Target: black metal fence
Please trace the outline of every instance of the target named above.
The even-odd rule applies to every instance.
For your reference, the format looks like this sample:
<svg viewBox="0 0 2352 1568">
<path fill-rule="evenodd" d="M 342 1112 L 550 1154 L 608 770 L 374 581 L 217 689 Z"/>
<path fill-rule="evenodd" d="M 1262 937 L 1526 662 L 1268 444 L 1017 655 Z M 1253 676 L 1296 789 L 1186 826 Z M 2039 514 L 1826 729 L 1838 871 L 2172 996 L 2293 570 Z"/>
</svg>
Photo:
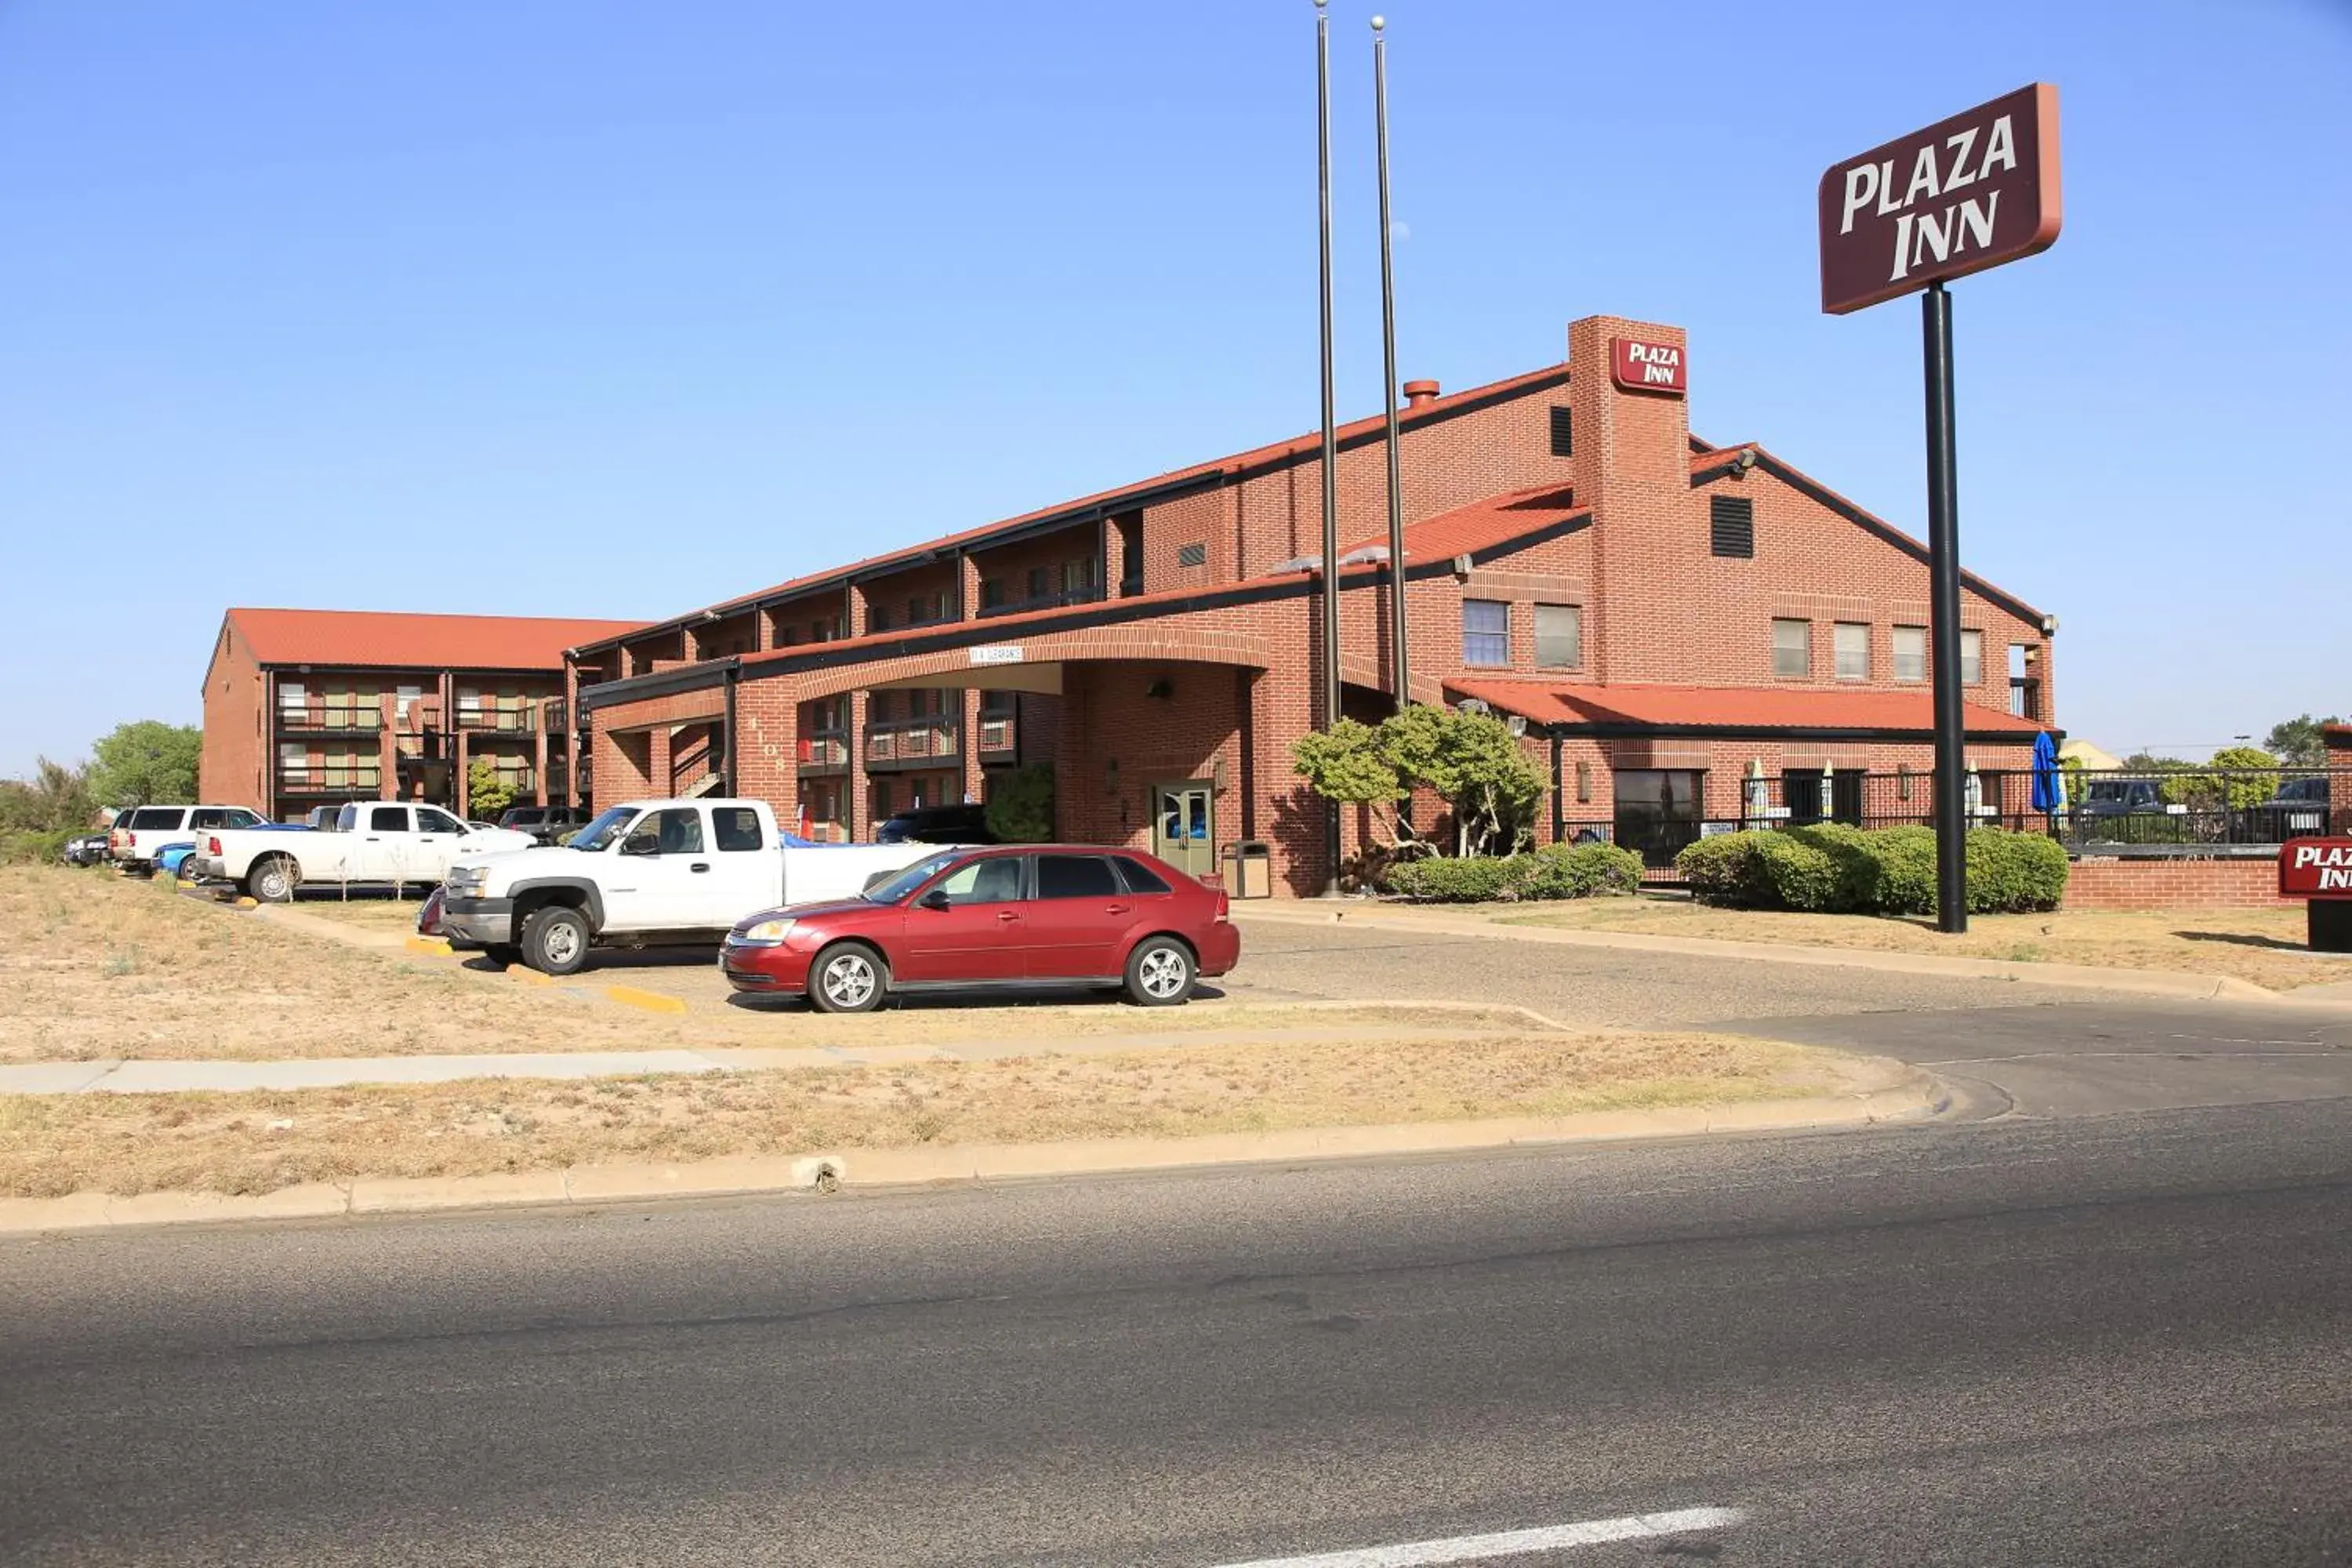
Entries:
<svg viewBox="0 0 2352 1568">
<path fill-rule="evenodd" d="M 2294 837 L 2327 832 L 2331 815 L 2331 779 L 2323 769 L 2284 768 L 2273 770 L 2063 770 L 2066 804 L 2053 810 L 2036 810 L 2031 770 L 1974 770 L 1964 780 L 1965 812 L 1969 825 L 2049 834 L 2077 854 L 2145 856 L 2257 853 Z M 1617 800 L 1611 816 L 1597 815 L 1590 805 L 1570 805 L 1556 823 L 1567 842 L 1614 842 L 1643 854 L 1650 882 L 1673 883 L 1675 855 L 1704 836 L 1834 822 L 1864 828 L 1935 825 L 1934 778 L 1930 771 L 1882 773 L 1832 768 L 1741 777 L 1685 773 L 1661 788 L 1653 773 L 1641 798 Z"/>
</svg>

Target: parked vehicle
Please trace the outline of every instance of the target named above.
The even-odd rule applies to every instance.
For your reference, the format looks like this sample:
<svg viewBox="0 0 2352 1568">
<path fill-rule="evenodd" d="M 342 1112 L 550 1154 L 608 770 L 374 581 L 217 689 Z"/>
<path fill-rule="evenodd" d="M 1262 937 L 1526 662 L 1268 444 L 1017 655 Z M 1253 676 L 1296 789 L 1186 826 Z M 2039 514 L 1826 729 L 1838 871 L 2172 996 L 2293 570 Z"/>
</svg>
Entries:
<svg viewBox="0 0 2352 1568">
<path fill-rule="evenodd" d="M 191 868 L 200 880 L 231 880 L 249 896 L 265 902 L 285 901 L 304 883 L 396 888 L 439 881 L 457 857 L 528 847 L 529 836 L 496 828 L 474 829 L 438 807 L 388 802 L 354 802 L 341 807 L 334 832 L 315 832 L 299 828 L 272 831 L 225 830 L 205 836 Z"/>
<path fill-rule="evenodd" d="M 1084 846 L 1045 845 L 952 850 L 933 854 L 856 899 L 782 908 L 749 917 L 731 931 L 722 950 L 721 967 L 735 990 L 760 994 L 803 994 L 823 1012 L 862 1012 L 878 1005 L 891 994 L 979 987 L 1119 986 L 1139 1005 L 1167 1005 L 1188 1000 L 1197 976 L 1226 973 L 1239 959 L 1240 937 L 1229 916 L 1228 898 L 1150 855 Z"/>
<path fill-rule="evenodd" d="M 528 833 L 540 844 L 551 844 L 562 835 L 586 826 L 591 815 L 580 808 L 562 805 L 533 805 L 510 806 L 499 818 L 499 826 Z"/>
<path fill-rule="evenodd" d="M 120 868 L 133 874 L 152 874 L 156 856 L 165 845 L 191 839 L 194 835 L 217 830 L 247 830 L 268 826 L 259 813 L 238 806 L 184 805 L 146 805 L 131 808 L 119 815 L 108 836 L 108 858 Z"/>
<path fill-rule="evenodd" d="M 2325 773 L 2292 779 L 2284 782 L 2272 799 L 2252 809 L 2257 823 L 2267 830 L 2265 837 L 2283 842 L 2294 837 L 2325 834 L 2327 830 L 2331 801 L 2328 778 Z"/>
<path fill-rule="evenodd" d="M 926 845 L 791 845 L 782 840 L 771 808 L 763 802 L 720 798 L 680 798 L 627 803 L 604 811 L 563 846 L 534 847 L 512 853 L 467 855 L 444 879 L 443 925 L 454 948 L 483 951 L 500 963 L 520 962 L 551 975 L 576 973 L 600 947 L 719 943 L 744 915 L 779 903 L 852 898 L 872 879 L 887 880 L 930 850 Z"/>
<path fill-rule="evenodd" d="M 334 831 L 342 808 L 340 805 L 313 806 L 307 815 L 303 826 L 313 831 Z"/>
<path fill-rule="evenodd" d="M 436 885 L 429 893 L 419 908 L 415 929 L 419 936 L 439 937 L 445 934 L 442 920 L 446 893 L 445 888 Z"/>
<path fill-rule="evenodd" d="M 978 805 L 953 805 L 914 808 L 893 815 L 877 826 L 874 837 L 878 844 L 909 842 L 937 845 L 994 845 L 998 837 L 988 827 L 984 807 Z"/>
<path fill-rule="evenodd" d="M 181 878 L 184 865 L 193 856 L 197 847 L 194 841 L 184 841 L 162 847 L 154 855 L 153 865 L 156 872 L 177 879 Z"/>
<path fill-rule="evenodd" d="M 68 840 L 60 855 L 66 864 L 78 867 L 87 867 L 99 864 L 106 858 L 109 834 L 103 830 L 83 835 Z"/>
</svg>

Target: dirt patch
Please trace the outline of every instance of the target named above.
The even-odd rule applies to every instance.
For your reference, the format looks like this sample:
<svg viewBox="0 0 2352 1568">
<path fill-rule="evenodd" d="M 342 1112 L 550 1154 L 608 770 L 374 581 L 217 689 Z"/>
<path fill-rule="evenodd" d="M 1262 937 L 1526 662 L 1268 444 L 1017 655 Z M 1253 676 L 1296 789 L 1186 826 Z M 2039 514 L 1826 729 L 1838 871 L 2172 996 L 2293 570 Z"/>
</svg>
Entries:
<svg viewBox="0 0 2352 1568">
<path fill-rule="evenodd" d="M 0 868 L 0 1061 L 116 1059 L 257 1059 L 500 1052 L 634 1050 L 713 1046 L 841 1046 L 1105 1036 L 1240 1027 L 1268 1030 L 1350 1028 L 1370 1037 L 1438 1028 L 1525 1028 L 1517 1012 L 1369 1007 L 1333 1009 L 1203 1001 L 1182 1008 L 1142 1010 L 1107 1001 L 1074 1005 L 934 1006 L 836 1018 L 764 1003 L 758 1009 L 731 1005 L 707 956 L 678 967 L 601 970 L 565 986 L 531 986 L 496 970 L 348 943 L 170 890 L 168 885 L 39 867 Z M 596 986 L 614 982 L 692 995 L 686 1015 L 646 1014 L 594 999 Z M 387 902 L 300 906 L 301 915 L 398 907 Z"/>
<path fill-rule="evenodd" d="M 373 1176 L 457 1176 L 620 1163 L 974 1142 L 1034 1142 L 1121 1136 L 1192 1136 L 1302 1127 L 1536 1116 L 1801 1097 L 1842 1081 L 1837 1060 L 1801 1047 L 1695 1034 L 1577 1035 L 1521 1032 L 1468 1038 L 1217 1045 L 1175 1051 L 551 1083 L 500 1080 L 277 1093 L 0 1097 L 0 1196 L 57 1196 L 79 1191 L 265 1193 L 299 1183 Z"/>
<path fill-rule="evenodd" d="M 1524 906 L 1491 907 L 1484 912 L 1503 922 L 1575 930 L 1691 937 L 2223 974 L 2277 990 L 2352 980 L 2352 959 L 2312 955 L 2305 946 L 2305 913 L 2300 908 L 2054 912 L 2040 914 L 1971 915 L 1969 932 L 1957 938 L 1936 931 L 1932 920 L 1708 909 L 1682 899 L 1645 896 L 1574 901 L 1531 911 Z"/>
</svg>

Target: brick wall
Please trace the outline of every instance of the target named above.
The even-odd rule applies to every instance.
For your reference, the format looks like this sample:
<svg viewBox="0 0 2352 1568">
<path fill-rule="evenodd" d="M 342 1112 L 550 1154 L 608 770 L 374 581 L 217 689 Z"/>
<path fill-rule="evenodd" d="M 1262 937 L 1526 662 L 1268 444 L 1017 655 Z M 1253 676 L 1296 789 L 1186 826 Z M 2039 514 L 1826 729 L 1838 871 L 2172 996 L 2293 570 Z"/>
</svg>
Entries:
<svg viewBox="0 0 2352 1568">
<path fill-rule="evenodd" d="M 2274 907 L 2300 900 L 2281 900 L 2276 891 L 2278 871 L 2275 859 L 2082 859 L 2074 863 L 2063 907 L 2068 910 L 2140 910 L 2207 907 Z"/>
<path fill-rule="evenodd" d="M 266 765 L 270 742 L 267 722 L 269 698 L 267 677 L 232 624 L 225 617 L 205 678 L 203 694 L 203 746 L 200 753 L 198 795 L 203 803 L 242 805 L 267 815 L 271 807 L 267 796 Z"/>
</svg>

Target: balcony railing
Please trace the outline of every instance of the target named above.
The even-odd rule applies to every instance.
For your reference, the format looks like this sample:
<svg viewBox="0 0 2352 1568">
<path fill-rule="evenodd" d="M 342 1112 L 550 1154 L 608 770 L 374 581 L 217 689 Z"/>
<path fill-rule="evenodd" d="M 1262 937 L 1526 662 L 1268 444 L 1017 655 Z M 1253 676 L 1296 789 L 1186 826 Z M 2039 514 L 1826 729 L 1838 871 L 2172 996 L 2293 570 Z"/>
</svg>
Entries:
<svg viewBox="0 0 2352 1568">
<path fill-rule="evenodd" d="M 307 731 L 338 733 L 377 732 L 383 727 L 380 708 L 372 702 L 362 706 L 348 704 L 328 705 L 318 701 L 301 704 L 281 703 L 278 710 L 279 731 Z"/>
<path fill-rule="evenodd" d="M 995 605 L 982 607 L 978 613 L 982 618 L 1015 615 L 1053 608 L 1102 602 L 1105 597 L 1103 587 L 1098 583 L 1066 588 L 1046 594 L 1006 600 Z"/>
<path fill-rule="evenodd" d="M 530 709 L 488 708 L 470 706 L 461 702 L 457 709 L 457 727 L 465 731 L 529 735 L 537 732 L 537 716 Z"/>
<path fill-rule="evenodd" d="M 551 735 L 561 736 L 568 733 L 570 726 L 569 702 L 560 698 L 548 702 L 545 707 L 545 721 L 548 731 Z"/>
<path fill-rule="evenodd" d="M 339 771 L 281 768 L 278 777 L 278 788 L 281 794 L 306 794 L 369 795 L 380 790 L 381 770 Z"/>
<path fill-rule="evenodd" d="M 956 718 L 950 715 L 929 715 L 918 718 L 868 723 L 864 753 L 868 763 L 892 763 L 956 758 L 960 753 Z"/>
<path fill-rule="evenodd" d="M 846 731 L 838 730 L 812 731 L 800 737 L 797 745 L 797 761 L 803 770 L 814 771 L 830 768 L 845 768 L 849 762 L 849 744 Z"/>
</svg>

